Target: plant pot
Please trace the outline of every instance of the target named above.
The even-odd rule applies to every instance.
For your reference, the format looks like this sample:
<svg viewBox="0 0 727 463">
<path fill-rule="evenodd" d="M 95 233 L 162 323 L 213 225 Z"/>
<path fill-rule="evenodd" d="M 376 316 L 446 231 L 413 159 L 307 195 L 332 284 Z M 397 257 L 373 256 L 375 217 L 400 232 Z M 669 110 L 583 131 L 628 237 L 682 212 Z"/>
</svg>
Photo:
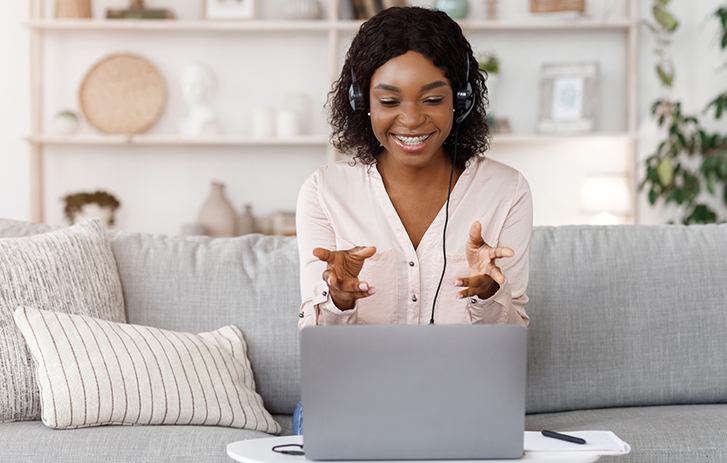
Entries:
<svg viewBox="0 0 727 463">
<path fill-rule="evenodd" d="M 438 10 L 443 11 L 449 15 L 453 19 L 465 19 L 469 11 L 469 5 L 468 0 L 436 0 L 434 6 Z"/>
</svg>

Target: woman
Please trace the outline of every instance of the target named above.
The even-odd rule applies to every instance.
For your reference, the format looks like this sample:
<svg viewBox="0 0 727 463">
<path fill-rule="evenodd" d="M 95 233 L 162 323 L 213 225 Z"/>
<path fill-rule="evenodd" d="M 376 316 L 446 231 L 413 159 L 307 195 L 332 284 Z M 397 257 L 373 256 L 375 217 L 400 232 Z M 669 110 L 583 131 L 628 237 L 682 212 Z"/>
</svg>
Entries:
<svg viewBox="0 0 727 463">
<path fill-rule="evenodd" d="M 532 205 L 529 187 L 522 175 L 513 169 L 484 157 L 489 137 L 486 115 L 486 87 L 470 46 L 457 23 L 441 12 L 415 7 L 387 8 L 362 25 L 350 47 L 339 80 L 335 83 L 330 100 L 333 143 L 342 152 L 354 155 L 352 160 L 337 162 L 318 169 L 304 184 L 299 195 L 296 215 L 301 268 L 302 302 L 299 327 L 334 324 L 519 323 L 527 325 L 529 319 L 524 310 L 527 301 L 528 255 L 532 223 Z M 470 92 L 471 110 L 458 94 Z M 300 425 L 298 409 L 293 427 Z"/>
</svg>

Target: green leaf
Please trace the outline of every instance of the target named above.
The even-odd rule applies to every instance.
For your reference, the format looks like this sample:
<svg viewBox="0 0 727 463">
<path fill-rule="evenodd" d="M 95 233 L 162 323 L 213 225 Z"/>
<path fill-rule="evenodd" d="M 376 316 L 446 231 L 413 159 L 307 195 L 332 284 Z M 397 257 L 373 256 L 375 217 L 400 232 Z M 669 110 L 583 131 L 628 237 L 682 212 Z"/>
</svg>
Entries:
<svg viewBox="0 0 727 463">
<path fill-rule="evenodd" d="M 649 198 L 650 204 L 654 205 L 657 199 L 657 193 L 652 188 L 649 193 Z M 727 203 L 727 198 L 726 201 Z"/>
<path fill-rule="evenodd" d="M 667 187 L 671 185 L 674 179 L 674 173 L 671 161 L 668 157 L 660 161 L 657 168 L 657 173 L 659 181 L 662 185 Z"/>
<path fill-rule="evenodd" d="M 674 71 L 670 71 L 665 70 L 660 64 L 656 66 L 656 71 L 662 83 L 667 87 L 671 87 L 673 82 L 674 76 Z"/>
<path fill-rule="evenodd" d="M 727 159 L 723 158 L 719 164 L 718 171 L 722 179 L 727 179 Z"/>
<path fill-rule="evenodd" d="M 709 157 L 703 161 L 701 168 L 702 172 L 707 172 L 712 170 L 716 167 L 718 162 L 719 162 L 719 159 L 715 157 Z"/>
<path fill-rule="evenodd" d="M 673 15 L 664 9 L 663 6 L 657 4 L 653 8 L 653 15 L 657 22 L 665 29 L 669 32 L 673 32 L 678 26 L 678 22 Z"/>
</svg>

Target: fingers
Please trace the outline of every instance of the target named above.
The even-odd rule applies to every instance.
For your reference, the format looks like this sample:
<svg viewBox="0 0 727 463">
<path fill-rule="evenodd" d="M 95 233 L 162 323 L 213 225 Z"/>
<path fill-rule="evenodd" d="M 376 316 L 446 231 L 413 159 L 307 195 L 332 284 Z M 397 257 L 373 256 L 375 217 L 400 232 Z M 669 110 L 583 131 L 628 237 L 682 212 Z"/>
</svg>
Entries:
<svg viewBox="0 0 727 463">
<path fill-rule="evenodd" d="M 505 247 L 499 247 L 495 248 L 491 248 L 490 255 L 491 259 L 494 259 L 506 257 L 514 257 L 515 253 L 511 248 Z"/>
<path fill-rule="evenodd" d="M 504 285 L 506 281 L 505 277 L 501 270 L 497 266 L 492 266 L 488 273 L 455 280 L 454 286 L 465 288 L 457 293 L 457 298 L 462 298 L 480 295 L 484 300 L 488 298 L 498 290 L 500 286 Z M 482 297 L 484 295 L 487 297 Z"/>
<path fill-rule="evenodd" d="M 477 275 L 479 276 L 459 279 L 455 281 L 455 286 L 465 288 L 458 292 L 456 297 L 459 299 L 476 296 L 484 291 L 487 286 L 491 286 L 493 280 L 485 275 Z"/>
<path fill-rule="evenodd" d="M 365 247 L 363 246 L 358 246 L 346 251 L 333 251 L 323 248 L 315 248 L 313 251 L 313 255 L 320 260 L 330 264 L 334 263 L 336 253 L 343 253 L 355 258 L 363 260 L 372 257 L 376 252 L 376 247 L 370 246 Z"/>
<path fill-rule="evenodd" d="M 348 252 L 349 254 L 355 257 L 362 259 L 366 259 L 372 257 L 376 252 L 376 247 L 372 246 L 362 247 L 364 246 L 360 246 L 352 248 Z"/>
<path fill-rule="evenodd" d="M 333 253 L 330 251 L 324 248 L 315 248 L 313 251 L 313 255 L 320 260 L 325 262 L 332 263 L 333 259 Z"/>
<path fill-rule="evenodd" d="M 475 221 L 471 226 L 470 231 L 469 229 L 468 245 L 478 247 L 485 243 L 481 236 L 482 231 L 482 227 L 479 221 Z"/>
</svg>

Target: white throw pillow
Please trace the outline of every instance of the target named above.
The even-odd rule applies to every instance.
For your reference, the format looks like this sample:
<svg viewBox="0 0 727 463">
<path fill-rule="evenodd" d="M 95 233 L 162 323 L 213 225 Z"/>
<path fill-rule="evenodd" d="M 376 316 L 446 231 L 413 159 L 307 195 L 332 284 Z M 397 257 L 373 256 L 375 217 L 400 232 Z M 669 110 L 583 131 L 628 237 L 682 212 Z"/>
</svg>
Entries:
<svg viewBox="0 0 727 463">
<path fill-rule="evenodd" d="M 13 313 L 18 306 L 24 305 L 61 312 L 79 314 L 120 322 L 126 321 L 121 284 L 107 233 L 99 221 L 95 220 L 43 234 L 28 237 L 0 239 L 0 422 L 41 419 L 40 397 L 35 380 L 35 370 L 25 342 L 13 321 Z"/>
<path fill-rule="evenodd" d="M 66 429 L 110 424 L 175 425 L 215 425 L 242 428 L 276 434 L 280 432 L 280 426 L 264 408 L 262 398 L 257 394 L 242 332 L 237 327 L 227 326 L 213 332 L 197 334 L 183 333 L 136 325 L 115 323 L 84 316 L 62 314 L 20 306 L 15 312 L 15 322 L 25 337 L 38 367 L 37 377 L 41 392 L 43 422 L 51 428 Z"/>
</svg>

